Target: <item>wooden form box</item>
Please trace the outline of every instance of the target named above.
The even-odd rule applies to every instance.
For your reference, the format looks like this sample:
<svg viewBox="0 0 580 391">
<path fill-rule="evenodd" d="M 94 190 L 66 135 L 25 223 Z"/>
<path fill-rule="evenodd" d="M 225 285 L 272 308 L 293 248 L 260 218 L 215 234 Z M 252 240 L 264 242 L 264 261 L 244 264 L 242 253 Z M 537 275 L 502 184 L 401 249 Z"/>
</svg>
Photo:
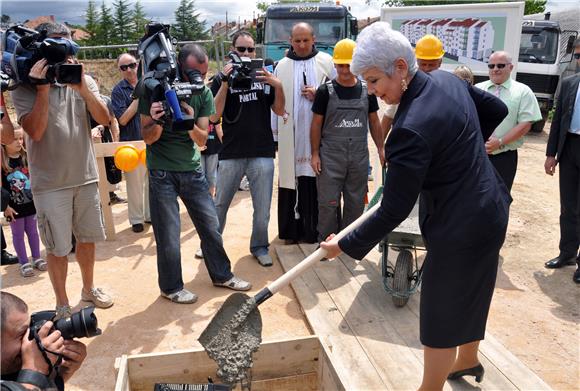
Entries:
<svg viewBox="0 0 580 391">
<path fill-rule="evenodd" d="M 332 365 L 324 348 L 316 335 L 291 339 L 265 342 L 253 356 L 254 364 L 252 371 L 252 391 L 271 391 L 275 390 L 298 391 L 318 390 L 335 391 L 344 389 Z M 216 375 L 217 365 L 207 355 L 203 348 L 172 352 L 131 355 L 124 355 L 116 359 L 115 368 L 117 375 L 115 391 L 153 391 L 154 383 L 207 383 L 208 376 L 219 382 Z"/>
</svg>

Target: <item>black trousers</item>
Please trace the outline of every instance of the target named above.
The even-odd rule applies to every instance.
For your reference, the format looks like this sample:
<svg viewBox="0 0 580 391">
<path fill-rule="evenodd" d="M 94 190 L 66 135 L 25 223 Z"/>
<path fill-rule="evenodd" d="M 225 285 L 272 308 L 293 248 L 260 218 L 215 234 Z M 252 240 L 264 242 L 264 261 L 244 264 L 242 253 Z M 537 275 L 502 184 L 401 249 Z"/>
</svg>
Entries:
<svg viewBox="0 0 580 391">
<path fill-rule="evenodd" d="M 561 208 L 560 217 L 560 241 L 559 246 L 560 252 L 560 256 L 566 258 L 577 257 L 577 261 L 580 265 L 580 257 L 578 253 L 580 242 L 580 135 L 575 135 L 568 133 L 562 153 L 559 160 L 559 170 L 560 204 Z"/>
<path fill-rule="evenodd" d="M 517 170 L 518 158 L 517 150 L 512 150 L 504 152 L 494 155 L 488 155 L 491 162 L 503 180 L 511 195 L 512 187 Z"/>
</svg>

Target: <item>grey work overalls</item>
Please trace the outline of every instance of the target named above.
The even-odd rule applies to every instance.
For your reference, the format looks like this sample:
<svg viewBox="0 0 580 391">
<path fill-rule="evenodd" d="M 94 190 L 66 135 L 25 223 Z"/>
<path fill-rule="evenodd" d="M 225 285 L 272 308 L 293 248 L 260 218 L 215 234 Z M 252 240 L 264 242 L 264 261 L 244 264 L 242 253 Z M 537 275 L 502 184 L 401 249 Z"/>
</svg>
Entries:
<svg viewBox="0 0 580 391">
<path fill-rule="evenodd" d="M 321 172 L 317 179 L 318 201 L 319 212 L 317 229 L 320 241 L 325 240 L 329 234 L 334 233 L 345 227 L 361 215 L 364 209 L 364 200 L 367 190 L 369 156 L 367 142 L 369 103 L 366 83 L 362 82 L 361 94 L 359 98 L 343 100 L 339 99 L 331 82 L 326 82 L 329 98 L 321 134 L 320 156 L 321 162 Z M 343 212 L 340 217 L 341 192 L 344 201 Z"/>
</svg>

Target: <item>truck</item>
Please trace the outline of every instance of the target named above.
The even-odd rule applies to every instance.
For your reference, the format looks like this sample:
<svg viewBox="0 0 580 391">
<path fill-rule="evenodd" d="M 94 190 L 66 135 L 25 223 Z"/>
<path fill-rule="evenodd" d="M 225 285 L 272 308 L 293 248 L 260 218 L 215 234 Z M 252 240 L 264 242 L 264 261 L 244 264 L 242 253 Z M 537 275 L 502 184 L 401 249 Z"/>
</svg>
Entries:
<svg viewBox="0 0 580 391">
<path fill-rule="evenodd" d="M 518 69 L 516 80 L 529 86 L 536 96 L 542 113 L 542 120 L 533 124 L 531 132 L 541 132 L 548 117 L 549 112 L 553 108 L 555 95 L 563 74 L 572 59 L 573 44 L 579 32 L 568 30 L 561 31 L 559 22 L 550 20 L 550 13 L 547 13 L 544 20 L 537 20 L 524 18 L 522 25 L 521 39 L 518 62 Z"/>
<path fill-rule="evenodd" d="M 563 73 L 572 59 L 573 43 L 577 35 L 576 31 L 562 31 L 558 22 L 550 21 L 549 13 L 544 21 L 523 16 L 524 2 L 488 3 L 382 8 L 381 20 L 388 22 L 406 36 L 412 45 L 425 34 L 434 34 L 443 42 L 445 53 L 442 68 L 451 72 L 460 63 L 472 68 L 476 83 L 488 79 L 487 63 L 491 54 L 496 51 L 505 50 L 514 56 L 518 54 L 512 77 L 530 87 L 538 100 L 543 119 L 533 124 L 531 131 L 541 132 L 554 104 L 554 98 Z"/>
<path fill-rule="evenodd" d="M 292 27 L 297 22 L 307 22 L 313 27 L 316 38 L 316 49 L 332 54 L 334 46 L 340 39 L 349 38 L 355 40 L 358 33 L 358 23 L 356 18 L 352 15 L 347 7 L 338 3 L 289 3 L 273 4 L 268 7 L 264 16 L 257 22 L 257 42 L 261 47 L 262 51 L 261 56 L 277 61 L 284 57 L 286 50 L 290 48 L 289 39 Z"/>
</svg>

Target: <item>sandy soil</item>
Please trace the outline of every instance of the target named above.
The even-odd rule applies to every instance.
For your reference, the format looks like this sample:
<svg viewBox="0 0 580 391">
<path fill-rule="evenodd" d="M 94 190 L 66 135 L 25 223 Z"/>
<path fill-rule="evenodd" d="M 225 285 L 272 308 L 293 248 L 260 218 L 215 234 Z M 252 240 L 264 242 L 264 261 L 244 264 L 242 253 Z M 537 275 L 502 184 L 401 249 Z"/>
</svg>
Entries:
<svg viewBox="0 0 580 391">
<path fill-rule="evenodd" d="M 555 389 L 567 390 L 580 389 L 580 328 L 580 287 L 572 282 L 573 267 L 553 271 L 544 269 L 543 262 L 557 255 L 559 234 L 558 217 L 559 210 L 557 178 L 550 178 L 543 173 L 544 152 L 547 134 L 528 135 L 526 144 L 520 151 L 520 164 L 513 191 L 514 200 L 507 240 L 502 253 L 503 260 L 487 329 Z M 111 390 L 115 383 L 114 359 L 124 354 L 166 351 L 198 347 L 197 337 L 231 291 L 212 286 L 203 263 L 193 257 L 200 241 L 186 213 L 182 207 L 182 257 L 183 275 L 186 287 L 199 295 L 199 301 L 192 305 L 176 305 L 158 296 L 155 244 L 151 227 L 147 225 L 144 233 L 136 234 L 131 231 L 127 219 L 126 204 L 113 206 L 118 235 L 115 241 L 98 244 L 95 272 L 95 282 L 115 296 L 115 306 L 106 310 L 97 310 L 102 336 L 84 341 L 88 346 L 88 359 L 69 383 L 68 390 Z M 249 192 L 238 192 L 229 213 L 224 241 L 236 274 L 254 283 L 254 293 L 281 274 L 282 270 L 277 260 L 272 268 L 261 268 L 248 251 L 252 209 Z M 264 340 L 309 335 L 309 328 L 291 289 L 287 288 L 261 306 Z M 54 308 L 53 295 L 47 272 L 25 279 L 20 276 L 16 266 L 1 266 L 2 289 L 18 295 L 27 301 L 31 311 Z M 68 290 L 73 305 L 80 300 L 80 274 L 74 256 L 70 256 Z M 276 195 L 275 191 L 269 231 L 274 245 L 281 243 L 277 236 Z M 9 228 L 5 228 L 11 249 Z M 372 164 L 377 165 L 376 156 Z"/>
</svg>

